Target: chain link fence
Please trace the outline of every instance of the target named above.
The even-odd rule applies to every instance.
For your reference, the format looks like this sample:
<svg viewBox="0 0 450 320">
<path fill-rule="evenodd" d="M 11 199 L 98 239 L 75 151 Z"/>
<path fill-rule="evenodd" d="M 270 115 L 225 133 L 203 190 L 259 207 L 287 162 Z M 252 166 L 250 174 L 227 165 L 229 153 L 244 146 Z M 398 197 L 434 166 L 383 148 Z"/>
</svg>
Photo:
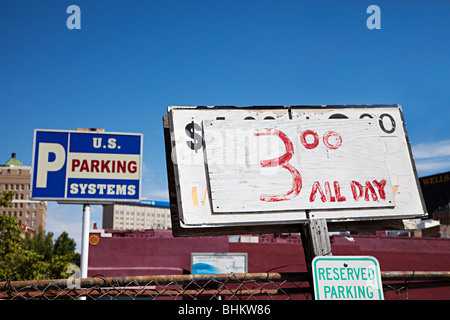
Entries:
<svg viewBox="0 0 450 320">
<path fill-rule="evenodd" d="M 0 282 L 0 299 L 15 300 L 51 300 L 68 299 L 119 300 L 123 299 L 136 300 L 142 299 L 156 300 L 312 300 L 312 294 L 309 283 L 308 273 L 304 272 L 296 273 L 255 273 L 233 274 L 197 275 L 173 275 L 118 277 L 106 277 L 98 275 L 91 278 L 81 279 L 70 278 L 66 279 L 26 281 L 10 281 Z M 385 299 L 390 300 L 408 300 L 410 290 L 419 289 L 429 289 L 445 287 L 450 287 L 450 272 L 391 271 L 393 272 L 382 272 L 383 287 Z"/>
</svg>

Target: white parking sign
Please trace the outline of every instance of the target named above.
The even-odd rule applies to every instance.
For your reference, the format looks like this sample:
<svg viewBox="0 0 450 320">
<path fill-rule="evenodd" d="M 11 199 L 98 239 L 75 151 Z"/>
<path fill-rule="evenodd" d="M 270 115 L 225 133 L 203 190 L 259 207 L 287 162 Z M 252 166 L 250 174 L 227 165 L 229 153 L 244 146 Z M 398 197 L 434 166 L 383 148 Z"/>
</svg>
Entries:
<svg viewBox="0 0 450 320">
<path fill-rule="evenodd" d="M 380 267 L 376 258 L 368 256 L 318 256 L 312 261 L 314 289 L 316 300 L 383 300 L 383 291 L 381 277 Z"/>
</svg>

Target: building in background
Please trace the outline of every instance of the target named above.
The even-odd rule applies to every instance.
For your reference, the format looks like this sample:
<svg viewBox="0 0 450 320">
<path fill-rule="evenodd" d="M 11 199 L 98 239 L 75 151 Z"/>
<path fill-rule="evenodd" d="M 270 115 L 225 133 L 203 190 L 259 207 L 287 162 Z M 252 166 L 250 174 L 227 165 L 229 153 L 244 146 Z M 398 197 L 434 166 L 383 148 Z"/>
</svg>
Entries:
<svg viewBox="0 0 450 320">
<path fill-rule="evenodd" d="M 103 206 L 103 220 L 102 225 L 103 229 L 137 230 L 152 229 L 171 229 L 170 204 L 168 202 L 149 200 L 143 200 L 138 203 L 118 203 Z"/>
<path fill-rule="evenodd" d="M 435 233 L 442 237 L 450 237 L 450 171 L 423 177 L 419 179 L 423 196 L 425 202 L 429 217 L 434 220 L 440 222 L 440 226 L 436 227 Z"/>
<path fill-rule="evenodd" d="M 12 191 L 15 193 L 12 200 L 13 206 L 11 207 L 0 207 L 0 213 L 6 215 L 15 216 L 20 226 L 26 231 L 34 232 L 40 225 L 45 230 L 47 207 L 47 202 L 43 201 L 34 201 L 30 200 L 31 192 L 31 167 L 24 165 L 21 161 L 16 158 L 16 154 L 12 153 L 11 159 L 8 160 L 4 165 L 0 165 L 0 192 L 7 191 Z"/>
<path fill-rule="evenodd" d="M 98 229 L 90 231 L 89 260 L 88 276 L 92 277 L 100 274 L 105 277 L 192 274 L 192 253 L 247 253 L 248 272 L 253 273 L 284 272 L 306 272 L 307 268 L 301 241 L 301 236 L 297 234 L 281 234 L 218 236 L 186 237 L 173 237 L 170 230 L 105 230 Z M 427 271 L 447 270 L 450 263 L 450 240 L 442 238 L 412 237 L 392 237 L 380 234 L 371 236 L 353 235 L 351 239 L 340 235 L 331 235 L 330 240 L 333 255 L 373 256 L 379 261 L 382 271 L 410 270 Z M 450 298 L 450 286 L 434 287 L 414 287 L 406 282 L 398 284 L 402 291 L 391 291 L 385 294 L 386 299 L 421 299 L 441 300 Z M 250 281 L 244 289 L 254 290 Z M 304 295 L 293 296 L 293 299 L 306 299 Z M 263 287 L 266 291 L 272 287 Z M 281 289 L 277 294 L 284 294 Z M 257 294 L 253 299 L 259 299 Z M 263 296 L 265 300 L 269 296 Z"/>
</svg>

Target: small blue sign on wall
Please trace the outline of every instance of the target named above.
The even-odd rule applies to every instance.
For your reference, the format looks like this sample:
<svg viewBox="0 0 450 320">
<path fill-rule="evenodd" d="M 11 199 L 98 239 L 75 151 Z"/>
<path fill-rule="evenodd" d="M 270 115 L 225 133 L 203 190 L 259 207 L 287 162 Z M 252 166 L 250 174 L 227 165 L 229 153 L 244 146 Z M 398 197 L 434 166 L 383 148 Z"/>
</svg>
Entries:
<svg viewBox="0 0 450 320">
<path fill-rule="evenodd" d="M 247 253 L 191 253 L 191 274 L 218 274 L 241 273 L 247 273 L 248 259 Z"/>
<path fill-rule="evenodd" d="M 55 200 L 60 202 L 89 203 L 134 202 L 140 200 L 141 188 L 141 176 L 143 134 L 70 131 L 44 130 L 36 129 L 34 135 L 32 170 L 32 185 L 31 198 L 37 200 Z"/>
</svg>

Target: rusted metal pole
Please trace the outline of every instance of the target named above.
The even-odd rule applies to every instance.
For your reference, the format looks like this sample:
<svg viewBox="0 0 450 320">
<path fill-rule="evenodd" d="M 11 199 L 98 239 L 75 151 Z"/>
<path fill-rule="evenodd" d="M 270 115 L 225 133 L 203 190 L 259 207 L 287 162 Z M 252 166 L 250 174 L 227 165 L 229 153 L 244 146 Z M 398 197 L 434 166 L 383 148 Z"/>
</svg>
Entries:
<svg viewBox="0 0 450 320">
<path fill-rule="evenodd" d="M 80 288 L 95 290 L 101 288 L 108 290 L 124 288 L 129 289 L 134 286 L 143 288 L 142 287 L 150 289 L 157 286 L 176 285 L 186 285 L 193 283 L 200 285 L 208 282 L 225 283 L 244 283 L 273 282 L 277 283 L 284 282 L 307 282 L 309 279 L 308 273 L 304 272 L 298 273 L 252 273 L 212 275 L 208 274 L 202 275 L 177 275 L 110 277 L 99 277 L 78 279 Z M 55 295 L 59 291 L 75 292 L 67 287 L 67 279 L 55 279 L 51 280 L 40 280 L 22 281 L 0 282 L 0 296 L 7 291 L 23 294 L 38 295 L 37 291 L 49 291 L 46 293 Z M 450 271 L 382 271 L 381 276 L 383 281 L 400 281 L 409 282 L 411 287 L 411 281 L 435 281 L 416 285 L 431 287 L 436 285 L 443 286 L 448 286 L 450 281 Z M 303 288 L 294 288 L 291 290 L 303 290 Z M 223 294 L 229 294 L 226 290 Z"/>
<path fill-rule="evenodd" d="M 450 271 L 381 271 L 381 276 L 383 281 L 394 281 L 401 280 L 410 281 L 431 280 L 450 281 Z"/>
<path fill-rule="evenodd" d="M 285 281 L 292 282 L 298 282 L 307 281 L 308 277 L 307 273 L 240 273 L 236 274 L 221 274 L 213 275 L 209 274 L 199 275 L 169 275 L 147 276 L 102 277 L 86 278 L 79 279 L 77 282 L 81 288 L 104 287 L 121 287 L 133 285 L 135 286 L 158 285 L 179 284 L 187 284 L 192 282 L 201 283 L 199 284 L 213 281 L 219 283 L 223 282 L 230 283 L 239 283 L 247 281 L 258 282 L 268 282 L 266 281 L 281 282 Z M 55 279 L 51 280 L 40 280 L 22 281 L 0 282 L 0 292 L 12 287 L 16 290 L 24 289 L 37 290 L 63 288 L 67 288 L 67 279 Z"/>
</svg>

